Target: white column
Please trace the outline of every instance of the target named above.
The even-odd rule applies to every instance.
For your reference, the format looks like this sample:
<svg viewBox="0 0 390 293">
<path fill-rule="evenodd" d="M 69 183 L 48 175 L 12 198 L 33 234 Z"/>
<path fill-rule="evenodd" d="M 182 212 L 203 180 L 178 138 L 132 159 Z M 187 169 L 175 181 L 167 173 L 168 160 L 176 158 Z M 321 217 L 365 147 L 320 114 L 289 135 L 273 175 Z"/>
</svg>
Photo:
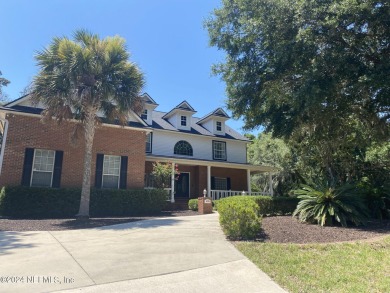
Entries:
<svg viewBox="0 0 390 293">
<path fill-rule="evenodd" d="M 272 176 L 271 172 L 269 172 L 269 191 L 271 196 L 275 195 L 274 194 L 273 191 Z"/>
<path fill-rule="evenodd" d="M 175 193 L 175 163 L 172 163 L 171 181 L 171 203 L 174 203 L 175 201 L 174 195 Z"/>
<path fill-rule="evenodd" d="M 251 178 L 250 171 L 251 170 L 247 169 L 247 182 L 248 190 L 247 188 L 248 195 L 251 195 Z"/>
<path fill-rule="evenodd" d="M 207 166 L 207 197 L 211 197 L 211 166 Z"/>
</svg>

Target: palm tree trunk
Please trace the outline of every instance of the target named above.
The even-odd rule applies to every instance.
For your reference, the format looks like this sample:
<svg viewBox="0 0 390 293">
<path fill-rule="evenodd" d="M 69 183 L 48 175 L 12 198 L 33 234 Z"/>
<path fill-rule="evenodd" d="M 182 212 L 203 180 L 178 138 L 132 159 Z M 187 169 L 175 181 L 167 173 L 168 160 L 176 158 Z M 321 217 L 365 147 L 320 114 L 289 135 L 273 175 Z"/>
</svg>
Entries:
<svg viewBox="0 0 390 293">
<path fill-rule="evenodd" d="M 89 218 L 90 197 L 91 175 L 92 150 L 95 131 L 95 111 L 92 109 L 89 110 L 86 115 L 84 127 L 85 141 L 84 166 L 83 178 L 81 195 L 80 206 L 79 211 L 76 217 L 81 218 Z"/>
</svg>

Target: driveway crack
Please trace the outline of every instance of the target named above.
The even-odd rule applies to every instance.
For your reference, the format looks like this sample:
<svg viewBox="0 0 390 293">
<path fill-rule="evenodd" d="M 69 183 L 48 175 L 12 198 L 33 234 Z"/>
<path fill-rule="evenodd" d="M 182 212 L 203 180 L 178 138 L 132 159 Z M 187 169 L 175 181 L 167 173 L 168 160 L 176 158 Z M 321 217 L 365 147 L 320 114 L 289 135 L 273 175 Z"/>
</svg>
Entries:
<svg viewBox="0 0 390 293">
<path fill-rule="evenodd" d="M 85 273 L 92 282 L 96 285 L 96 282 L 94 280 L 89 274 L 83 267 L 74 257 L 70 251 L 53 235 L 49 230 L 48 232 L 56 241 L 71 257 L 77 264 Z"/>
</svg>

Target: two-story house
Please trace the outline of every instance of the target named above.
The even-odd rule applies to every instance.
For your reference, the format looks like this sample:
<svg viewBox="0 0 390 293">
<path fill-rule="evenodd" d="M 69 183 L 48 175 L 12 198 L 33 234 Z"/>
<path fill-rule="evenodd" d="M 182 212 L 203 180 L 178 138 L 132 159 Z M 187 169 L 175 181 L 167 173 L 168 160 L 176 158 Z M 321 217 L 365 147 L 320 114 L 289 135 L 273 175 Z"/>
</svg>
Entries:
<svg viewBox="0 0 390 293">
<path fill-rule="evenodd" d="M 147 94 L 143 94 L 144 110 L 141 115 L 131 112 L 126 126 L 104 123 L 104 117 L 96 132 L 93 147 L 93 156 L 91 185 L 97 188 L 138 188 L 153 187 L 152 171 L 154 162 L 168 162 L 172 164 L 171 197 L 172 202 L 179 198 L 186 199 L 202 196 L 204 191 L 213 198 L 217 198 L 251 192 L 250 181 L 250 174 L 265 172 L 271 175 L 277 169 L 270 167 L 247 164 L 246 150 L 249 140 L 225 124 L 229 117 L 221 107 L 201 118 L 194 117 L 196 110 L 185 100 L 167 113 L 156 111 L 158 104 Z M 83 136 L 76 142 L 70 140 L 78 121 L 69 121 L 58 124 L 54 121 L 42 121 L 41 114 L 44 105 L 33 105 L 28 95 L 0 107 L 0 130 L 2 137 L 0 156 L 0 186 L 11 185 L 58 187 L 81 187 L 83 169 Z M 180 176 L 175 178 L 175 165 L 179 168 Z M 268 192 L 272 194 L 272 187 Z"/>
</svg>

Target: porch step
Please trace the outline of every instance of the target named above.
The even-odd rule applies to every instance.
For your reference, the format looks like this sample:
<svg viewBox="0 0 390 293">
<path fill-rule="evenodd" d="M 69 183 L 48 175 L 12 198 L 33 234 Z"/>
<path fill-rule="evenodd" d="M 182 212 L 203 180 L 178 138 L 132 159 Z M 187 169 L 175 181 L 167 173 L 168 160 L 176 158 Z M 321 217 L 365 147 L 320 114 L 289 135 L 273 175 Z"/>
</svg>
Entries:
<svg viewBox="0 0 390 293">
<path fill-rule="evenodd" d="M 189 199 L 175 199 L 175 203 L 167 202 L 166 206 L 164 210 L 168 211 L 179 210 L 188 210 L 188 205 Z"/>
</svg>

